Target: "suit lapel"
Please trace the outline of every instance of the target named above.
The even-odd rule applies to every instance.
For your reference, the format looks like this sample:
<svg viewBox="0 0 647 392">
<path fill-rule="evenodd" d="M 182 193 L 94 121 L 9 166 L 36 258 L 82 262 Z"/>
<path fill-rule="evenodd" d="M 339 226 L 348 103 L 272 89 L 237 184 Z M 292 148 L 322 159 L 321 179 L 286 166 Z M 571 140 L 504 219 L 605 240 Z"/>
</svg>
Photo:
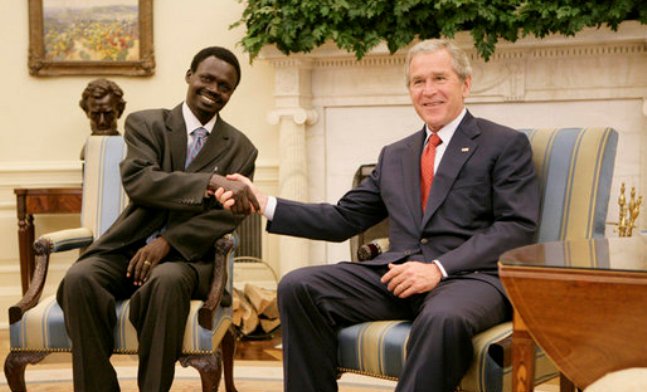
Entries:
<svg viewBox="0 0 647 392">
<path fill-rule="evenodd" d="M 412 138 L 407 145 L 407 152 L 402 157 L 402 164 L 403 192 L 405 199 L 406 206 L 410 211 L 415 220 L 416 224 L 422 220 L 420 181 L 420 158 L 425 138 L 425 127 L 419 132 L 417 137 Z"/>
<path fill-rule="evenodd" d="M 186 125 L 182 113 L 181 105 L 177 105 L 170 113 L 166 121 L 166 126 L 169 131 L 169 141 L 171 151 L 172 167 L 173 171 L 184 171 L 185 162 L 187 150 L 187 140 Z"/>
<path fill-rule="evenodd" d="M 480 133 L 469 111 L 460 123 L 449 144 L 444 154 L 434 177 L 433 183 L 424 215 L 422 221 L 422 228 L 426 225 L 430 219 L 447 197 L 449 192 L 465 163 L 473 154 L 478 146 L 476 138 Z"/>
<path fill-rule="evenodd" d="M 202 170 L 209 165 L 228 148 L 228 141 L 230 137 L 228 130 L 220 116 L 219 115 L 214 127 L 206 141 L 206 142 L 196 157 L 189 165 L 186 170 L 188 172 L 197 172 Z"/>
</svg>

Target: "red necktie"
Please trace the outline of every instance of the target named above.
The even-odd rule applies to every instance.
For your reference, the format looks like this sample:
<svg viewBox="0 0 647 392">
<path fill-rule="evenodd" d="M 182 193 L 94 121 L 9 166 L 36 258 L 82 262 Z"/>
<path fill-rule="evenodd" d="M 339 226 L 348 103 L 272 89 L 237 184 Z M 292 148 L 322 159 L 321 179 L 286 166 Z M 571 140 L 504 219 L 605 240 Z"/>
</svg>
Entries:
<svg viewBox="0 0 647 392">
<path fill-rule="evenodd" d="M 443 142 L 438 136 L 436 132 L 432 132 L 421 158 L 421 198 L 423 211 L 425 210 L 433 179 L 434 175 L 434 163 L 437 146 Z"/>
</svg>

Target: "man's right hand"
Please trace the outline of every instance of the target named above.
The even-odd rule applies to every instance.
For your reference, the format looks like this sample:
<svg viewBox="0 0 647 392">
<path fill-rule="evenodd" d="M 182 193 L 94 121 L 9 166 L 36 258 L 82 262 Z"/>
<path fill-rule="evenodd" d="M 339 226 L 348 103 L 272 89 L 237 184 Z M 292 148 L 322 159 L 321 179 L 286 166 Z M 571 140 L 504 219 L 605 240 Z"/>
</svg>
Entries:
<svg viewBox="0 0 647 392">
<path fill-rule="evenodd" d="M 230 176 L 225 177 L 215 174 L 213 174 L 210 179 L 208 187 L 208 191 L 214 191 L 221 189 L 227 194 L 229 199 L 233 200 L 233 202 L 229 209 L 236 214 L 243 214 L 247 215 L 253 212 L 260 210 L 260 206 L 256 196 L 253 191 L 251 181 L 244 176 L 236 175 L 247 180 L 246 182 L 242 181 L 238 181 L 235 177 L 230 178 Z"/>
<path fill-rule="evenodd" d="M 243 184 L 253 193 L 253 195 L 258 202 L 256 206 L 249 204 L 247 209 L 262 214 L 265 210 L 268 198 L 267 195 L 259 191 L 257 187 L 252 183 L 250 179 L 242 175 L 236 173 L 234 174 L 227 175 L 226 179 Z M 235 196 L 232 191 L 222 188 L 218 188 L 214 195 L 223 206 L 226 209 L 230 210 L 235 213 L 243 213 L 241 212 L 236 212 L 241 208 L 239 204 L 240 202 Z"/>
</svg>

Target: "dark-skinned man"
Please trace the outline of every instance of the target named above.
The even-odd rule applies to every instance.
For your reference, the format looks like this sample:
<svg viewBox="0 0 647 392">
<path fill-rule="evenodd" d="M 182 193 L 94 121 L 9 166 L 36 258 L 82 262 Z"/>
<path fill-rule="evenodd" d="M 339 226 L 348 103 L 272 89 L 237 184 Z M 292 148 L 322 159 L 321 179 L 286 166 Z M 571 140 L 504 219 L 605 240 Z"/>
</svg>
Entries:
<svg viewBox="0 0 647 392">
<path fill-rule="evenodd" d="M 258 206 L 256 199 L 244 185 L 224 179 L 225 174 L 238 172 L 253 176 L 257 151 L 245 135 L 224 121 L 219 113 L 229 100 L 241 80 L 240 66 L 234 54 L 222 47 L 208 47 L 196 54 L 185 77 L 188 87 L 185 101 L 173 109 L 152 109 L 129 114 L 125 124 L 126 157 L 120 165 L 123 186 L 129 198 L 129 205 L 105 234 L 93 243 L 68 270 L 58 289 L 57 298 L 64 311 L 66 329 L 72 341 L 74 391 L 119 391 L 116 372 L 109 362 L 113 349 L 113 331 L 116 321 L 114 301 L 130 298 L 130 320 L 136 329 L 139 342 L 139 362 L 138 383 L 140 391 L 169 391 L 173 380 L 175 363 L 181 352 L 183 335 L 191 299 L 207 297 L 213 269 L 215 240 L 235 229 L 242 218 L 224 209 L 212 196 L 215 189 L 221 187 L 232 191 L 241 206 Z"/>
</svg>

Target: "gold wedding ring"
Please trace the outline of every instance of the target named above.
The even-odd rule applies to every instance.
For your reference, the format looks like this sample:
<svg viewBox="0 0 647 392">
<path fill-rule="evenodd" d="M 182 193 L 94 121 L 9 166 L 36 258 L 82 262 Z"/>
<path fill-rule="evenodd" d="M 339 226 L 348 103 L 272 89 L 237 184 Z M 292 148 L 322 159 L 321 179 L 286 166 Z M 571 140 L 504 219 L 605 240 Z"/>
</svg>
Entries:
<svg viewBox="0 0 647 392">
<path fill-rule="evenodd" d="M 147 260 L 145 260 L 143 264 L 147 266 L 150 266 L 151 264 L 151 262 Z"/>
</svg>

